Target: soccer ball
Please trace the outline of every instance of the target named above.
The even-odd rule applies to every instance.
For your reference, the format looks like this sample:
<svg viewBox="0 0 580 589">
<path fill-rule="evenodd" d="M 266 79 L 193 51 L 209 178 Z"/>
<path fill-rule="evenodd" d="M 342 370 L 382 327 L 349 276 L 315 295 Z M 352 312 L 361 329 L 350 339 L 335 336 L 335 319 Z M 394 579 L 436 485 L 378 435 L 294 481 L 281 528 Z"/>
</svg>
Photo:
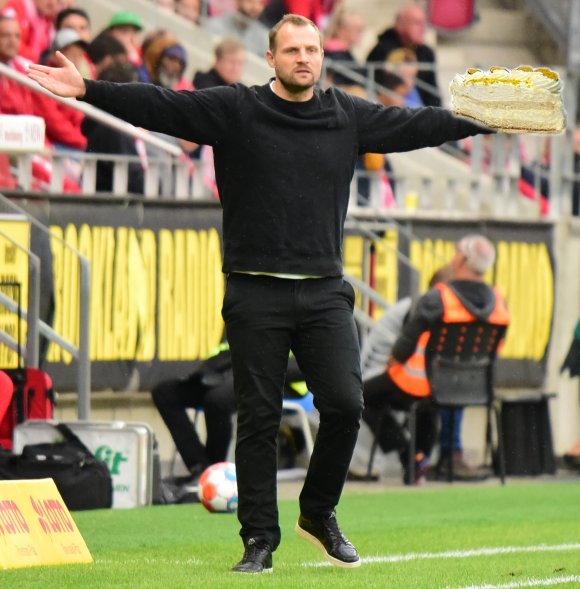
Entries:
<svg viewBox="0 0 580 589">
<path fill-rule="evenodd" d="M 232 513 L 237 510 L 238 504 L 237 483 L 235 465 L 230 462 L 221 462 L 211 465 L 205 469 L 199 480 L 198 494 L 201 503 L 209 512 Z"/>
</svg>

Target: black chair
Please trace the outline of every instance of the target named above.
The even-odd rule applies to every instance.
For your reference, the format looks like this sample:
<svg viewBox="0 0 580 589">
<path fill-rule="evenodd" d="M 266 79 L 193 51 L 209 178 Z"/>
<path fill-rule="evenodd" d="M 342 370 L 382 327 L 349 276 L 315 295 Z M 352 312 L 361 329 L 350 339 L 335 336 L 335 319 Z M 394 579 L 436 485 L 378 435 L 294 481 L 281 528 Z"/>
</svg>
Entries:
<svg viewBox="0 0 580 589">
<path fill-rule="evenodd" d="M 431 385 L 432 396 L 426 400 L 420 400 L 413 404 L 409 413 L 410 446 L 409 479 L 414 480 L 416 445 L 416 418 L 418 405 L 423 402 L 432 402 L 438 407 L 451 409 L 451 437 L 455 412 L 459 408 L 474 406 L 485 407 L 487 412 L 485 456 L 493 462 L 492 412 L 495 416 L 497 435 L 497 460 L 501 483 L 505 485 L 505 461 L 499 404 L 495 401 L 494 388 L 494 368 L 498 347 L 505 334 L 507 326 L 487 323 L 482 321 L 460 323 L 448 323 L 440 322 L 433 327 L 426 351 L 426 364 L 428 377 Z M 453 462 L 450 458 L 449 481 L 453 481 Z M 452 448 L 452 438 L 448 447 Z"/>
</svg>

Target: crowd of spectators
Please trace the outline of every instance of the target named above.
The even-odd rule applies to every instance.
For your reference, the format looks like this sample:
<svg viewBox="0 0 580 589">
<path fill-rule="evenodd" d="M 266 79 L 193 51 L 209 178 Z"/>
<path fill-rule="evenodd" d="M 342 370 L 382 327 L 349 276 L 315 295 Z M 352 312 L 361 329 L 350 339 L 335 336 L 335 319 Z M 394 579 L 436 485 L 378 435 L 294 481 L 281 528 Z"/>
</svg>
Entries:
<svg viewBox="0 0 580 589">
<path fill-rule="evenodd" d="M 409 107 L 441 105 L 441 98 L 436 73 L 436 53 L 426 42 L 427 15 L 420 5 L 412 2 L 400 9 L 392 25 L 379 34 L 370 52 L 361 60 L 361 44 L 367 31 L 362 15 L 339 0 L 152 0 L 159 10 L 170 12 L 207 30 L 226 52 L 209 71 L 197 70 L 191 78 L 186 75 L 188 60 L 186 46 L 173 30 L 147 29 L 138 14 L 122 9 L 113 14 L 106 26 L 100 31 L 93 31 L 90 13 L 75 5 L 75 0 L 0 0 L 3 34 L 2 45 L 9 49 L 1 55 L 2 63 L 24 74 L 30 61 L 51 64 L 55 51 L 60 51 L 72 60 L 85 78 L 98 79 L 105 68 L 118 63 L 128 63 L 136 69 L 138 81 L 175 89 L 193 89 L 242 80 L 247 53 L 263 56 L 268 49 L 268 29 L 286 11 L 312 18 L 323 32 L 328 67 L 323 84 L 332 84 L 356 95 L 375 99 L 383 105 Z M 82 151 L 90 148 L 82 131 L 83 114 L 0 77 L 0 88 L 12 88 L 0 95 L 0 112 L 6 114 L 32 114 L 45 117 L 48 149 Z M 392 174 L 387 159 L 370 155 L 362 158 L 359 167 L 369 172 L 380 171 L 384 206 L 394 206 Z M 548 210 L 547 174 L 543 174 L 539 197 L 534 179 L 535 162 L 523 162 L 520 192 L 525 196 L 539 199 L 544 215 Z M 178 142 L 186 157 L 199 158 L 201 153 L 196 146 Z M 72 173 L 68 187 L 80 185 L 78 170 Z M 578 190 L 576 186 L 574 200 L 574 213 L 578 214 Z M 577 170 L 579 158 L 576 154 L 575 164 Z"/>
</svg>

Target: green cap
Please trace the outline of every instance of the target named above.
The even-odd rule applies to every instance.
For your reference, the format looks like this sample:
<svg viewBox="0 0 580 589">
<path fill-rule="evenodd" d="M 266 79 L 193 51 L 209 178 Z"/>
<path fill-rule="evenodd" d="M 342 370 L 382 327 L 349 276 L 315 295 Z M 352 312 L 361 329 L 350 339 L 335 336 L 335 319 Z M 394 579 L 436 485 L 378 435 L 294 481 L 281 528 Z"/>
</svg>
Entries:
<svg viewBox="0 0 580 589">
<path fill-rule="evenodd" d="M 120 26 L 132 26 L 141 31 L 144 27 L 138 15 L 130 11 L 122 11 L 114 14 L 111 19 L 107 27 L 110 28 Z"/>
</svg>

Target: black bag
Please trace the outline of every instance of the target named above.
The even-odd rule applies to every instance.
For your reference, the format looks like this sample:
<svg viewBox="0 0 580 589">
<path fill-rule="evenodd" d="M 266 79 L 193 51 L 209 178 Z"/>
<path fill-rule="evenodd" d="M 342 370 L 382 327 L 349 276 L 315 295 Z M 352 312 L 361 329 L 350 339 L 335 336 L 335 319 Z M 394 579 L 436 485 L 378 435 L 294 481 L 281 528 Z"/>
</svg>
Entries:
<svg viewBox="0 0 580 589">
<path fill-rule="evenodd" d="M 9 479 L 14 480 L 52 478 L 68 509 L 72 511 L 111 507 L 113 495 L 112 478 L 105 462 L 97 459 L 76 435 L 64 424 L 53 425 L 65 438 L 65 442 L 35 444 L 24 446 L 21 456 L 5 452 L 0 455 L 0 479 Z"/>
</svg>

